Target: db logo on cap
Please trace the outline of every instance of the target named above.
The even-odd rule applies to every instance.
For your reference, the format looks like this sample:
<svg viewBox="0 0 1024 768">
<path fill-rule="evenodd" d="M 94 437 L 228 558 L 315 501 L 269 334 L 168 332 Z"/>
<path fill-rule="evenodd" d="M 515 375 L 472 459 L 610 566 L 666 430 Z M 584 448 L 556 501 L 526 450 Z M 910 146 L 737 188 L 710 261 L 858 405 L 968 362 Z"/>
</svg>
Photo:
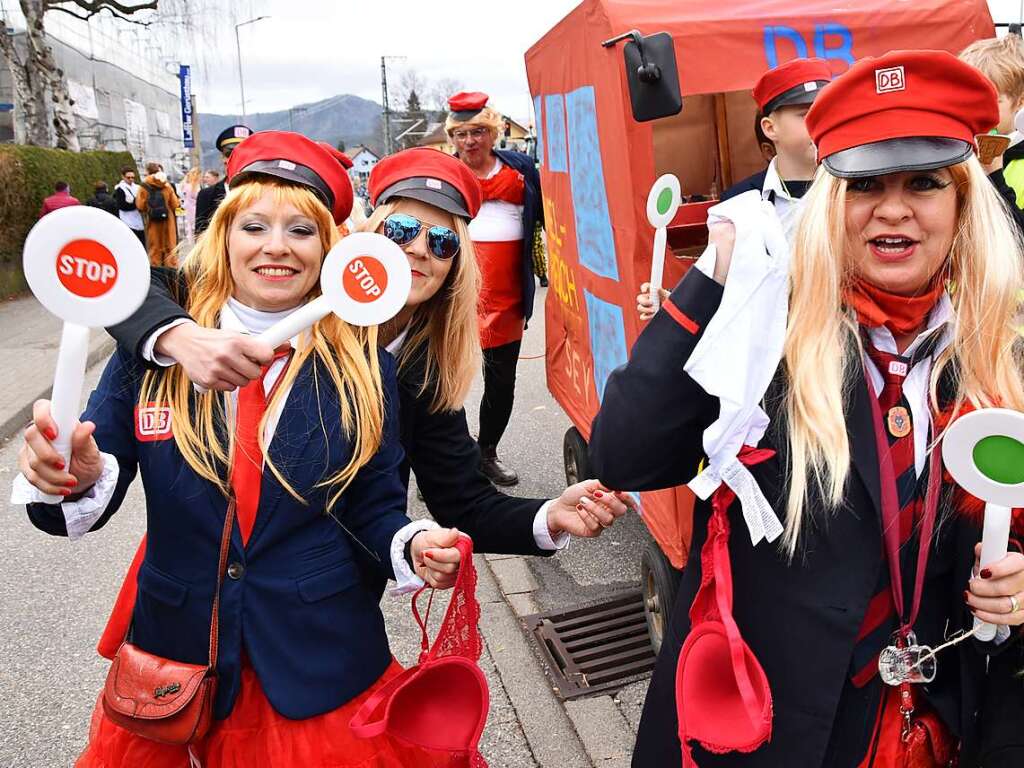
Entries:
<svg viewBox="0 0 1024 768">
<path fill-rule="evenodd" d="M 167 440 L 173 437 L 171 423 L 171 408 L 164 404 L 154 403 L 147 403 L 145 407 L 135 406 L 135 429 L 136 439 L 142 442 L 150 442 Z"/>
<path fill-rule="evenodd" d="M 58 277 L 62 285 L 74 295 L 85 298 L 94 298 L 104 295 L 114 287 L 118 274 L 117 264 L 111 251 L 100 243 L 90 239 L 72 240 L 60 250 L 57 257 L 56 266 Z"/>
<path fill-rule="evenodd" d="M 880 69 L 875 71 L 876 85 L 876 92 L 880 94 L 888 92 L 905 91 L 905 75 L 903 66 L 891 67 L 893 68 Z"/>
</svg>

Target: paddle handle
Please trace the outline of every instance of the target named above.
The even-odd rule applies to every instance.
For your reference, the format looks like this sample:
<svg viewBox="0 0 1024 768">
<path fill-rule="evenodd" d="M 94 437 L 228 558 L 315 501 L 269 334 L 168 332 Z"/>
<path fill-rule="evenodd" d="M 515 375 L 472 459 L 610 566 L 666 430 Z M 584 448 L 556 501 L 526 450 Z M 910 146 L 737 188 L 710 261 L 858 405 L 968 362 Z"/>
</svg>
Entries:
<svg viewBox="0 0 1024 768">
<path fill-rule="evenodd" d="M 275 349 L 282 344 L 313 325 L 331 312 L 331 308 L 326 297 L 321 295 L 281 320 L 257 336 L 257 340 L 265 343 Z"/>
<path fill-rule="evenodd" d="M 51 399 L 51 415 L 56 424 L 57 438 L 53 442 L 53 447 L 62 457 L 66 466 L 70 467 L 71 451 L 71 437 L 80 413 L 80 403 L 88 352 L 89 328 L 75 323 L 64 322 L 58 354 Z M 63 496 L 47 494 L 44 499 L 45 503 L 56 504 L 63 500 Z"/>
<path fill-rule="evenodd" d="M 665 227 L 656 227 L 655 232 L 651 270 L 649 293 L 653 306 L 653 311 L 657 312 L 660 308 L 660 290 L 662 286 L 667 238 L 667 231 Z"/>
<path fill-rule="evenodd" d="M 984 519 L 980 564 L 982 568 L 1000 560 L 1006 556 L 1008 549 L 1008 544 L 1011 520 L 1011 508 L 999 505 L 990 502 L 986 504 Z M 995 638 L 997 629 L 996 625 L 975 619 L 976 636 L 979 640 L 990 641 Z"/>
</svg>

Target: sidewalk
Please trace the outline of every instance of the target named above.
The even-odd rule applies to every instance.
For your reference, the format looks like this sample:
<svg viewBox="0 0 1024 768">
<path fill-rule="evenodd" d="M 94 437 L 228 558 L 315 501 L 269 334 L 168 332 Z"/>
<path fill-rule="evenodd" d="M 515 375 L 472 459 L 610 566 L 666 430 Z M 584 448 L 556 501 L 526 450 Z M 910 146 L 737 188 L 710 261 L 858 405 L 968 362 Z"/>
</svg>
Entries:
<svg viewBox="0 0 1024 768">
<path fill-rule="evenodd" d="M 0 302 L 0 359 L 4 360 L 0 368 L 0 441 L 6 440 L 22 429 L 30 419 L 33 401 L 48 396 L 51 390 L 62 326 L 61 321 L 43 308 L 32 295 Z M 91 332 L 87 368 L 104 359 L 114 349 L 114 341 L 102 330 L 97 329 Z"/>
</svg>

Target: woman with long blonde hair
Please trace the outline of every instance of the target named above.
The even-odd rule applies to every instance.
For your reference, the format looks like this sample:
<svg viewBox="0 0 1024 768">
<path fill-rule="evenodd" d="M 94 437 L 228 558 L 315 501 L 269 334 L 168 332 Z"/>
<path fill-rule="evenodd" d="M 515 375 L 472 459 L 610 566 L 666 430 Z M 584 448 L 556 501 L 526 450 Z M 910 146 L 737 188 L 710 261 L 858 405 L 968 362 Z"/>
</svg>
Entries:
<svg viewBox="0 0 1024 768">
<path fill-rule="evenodd" d="M 693 547 L 642 716 L 632 765 L 841 768 L 948 765 L 959 754 L 966 765 L 977 747 L 979 694 L 985 656 L 968 642 L 928 657 L 919 646 L 937 647 L 972 625 L 972 615 L 999 626 L 996 645 L 1024 622 L 1024 557 L 1015 553 L 975 574 L 975 547 L 981 533 L 941 468 L 939 445 L 947 425 L 966 410 L 997 405 L 1024 411 L 1024 340 L 1020 335 L 1023 250 L 1006 210 L 975 158 L 975 138 L 998 121 L 995 91 L 980 73 L 946 53 L 918 51 L 862 60 L 822 91 L 806 118 L 822 164 L 806 201 L 790 260 L 788 320 L 779 326 L 781 359 L 761 404 L 770 421 L 757 446 L 746 446 L 737 456 L 782 524 L 776 540 L 756 543 L 744 535 L 746 507 L 725 484 L 695 510 Z M 712 226 L 708 258 L 686 276 L 635 344 L 630 361 L 609 378 L 591 440 L 592 460 L 602 481 L 641 490 L 688 483 L 697 473 L 704 432 L 719 416 L 719 404 L 683 369 L 729 291 L 734 261 L 752 256 L 739 222 Z M 752 372 L 774 346 L 772 323 L 747 316 L 721 337 Z M 918 654 L 905 670 L 891 662 Z M 699 657 L 706 664 L 698 671 L 687 663 Z M 642 435 L 626 428 L 644 423 Z"/>
<path fill-rule="evenodd" d="M 401 442 L 405 455 L 400 475 L 407 486 L 411 470 L 433 519 L 445 526 L 456 528 L 472 537 L 475 551 L 549 556 L 568 544 L 569 536 L 594 537 L 624 514 L 631 501 L 625 494 L 613 493 L 593 479 L 577 483 L 552 500 L 510 497 L 497 491 L 480 470 L 480 452 L 469 432 L 463 402 L 480 363 L 476 309 L 478 272 L 467 223 L 480 204 L 480 190 L 474 175 L 457 160 L 432 149 L 405 150 L 382 160 L 372 172 L 369 187 L 376 208 L 363 229 L 382 233 L 403 247 L 414 279 L 406 305 L 396 317 L 371 335 L 397 362 Z M 136 316 L 111 331 L 126 349 L 136 350 L 139 365 L 180 363 L 177 374 L 210 388 L 228 391 L 256 376 L 272 352 L 232 330 L 214 330 L 192 321 L 181 295 L 166 284 L 167 272 L 155 272 L 149 299 Z M 100 654 L 111 656 L 127 628 L 136 589 L 137 554 L 99 645 Z M 452 568 L 440 551 L 433 562 Z M 422 527 L 437 525 L 431 521 L 419 521 Z"/>
<path fill-rule="evenodd" d="M 66 469 L 50 443 L 56 436 L 48 402 L 39 401 L 20 456 L 19 492 L 33 523 L 50 534 L 77 537 L 103 526 L 120 505 L 137 471 L 141 474 L 146 497 L 147 539 L 137 559 L 110 680 L 94 713 L 88 745 L 76 764 L 81 768 L 267 765 L 369 768 L 451 765 L 451 756 L 426 753 L 389 737 L 357 738 L 348 723 L 368 698 L 402 671 L 391 655 L 379 605 L 379 581 L 451 587 L 458 565 L 457 530 L 429 529 L 406 518 L 394 361 L 377 349 L 375 334 L 359 332 L 331 315 L 271 353 L 256 378 L 236 393 L 197 393 L 180 366 L 140 368 L 122 347 L 111 359 L 73 437 L 72 461 Z M 230 191 L 180 272 L 181 299 L 199 325 L 259 333 L 318 295 L 321 263 L 336 238 L 336 221 L 347 216 L 353 193 L 347 177 L 329 153 L 298 134 L 264 131 L 237 149 L 229 162 Z M 182 664 L 211 667 L 213 724 L 182 741 L 168 741 L 135 718 L 126 720 L 116 697 L 136 697 L 132 711 L 146 718 L 191 692 L 189 678 L 166 672 Z M 35 491 L 65 496 L 64 505 L 42 504 Z"/>
<path fill-rule="evenodd" d="M 201 168 L 193 167 L 186 174 L 182 182 L 182 192 L 181 197 L 182 205 L 185 211 L 185 241 L 192 241 L 195 237 L 196 207 L 197 197 L 202 188 L 201 177 Z"/>
</svg>

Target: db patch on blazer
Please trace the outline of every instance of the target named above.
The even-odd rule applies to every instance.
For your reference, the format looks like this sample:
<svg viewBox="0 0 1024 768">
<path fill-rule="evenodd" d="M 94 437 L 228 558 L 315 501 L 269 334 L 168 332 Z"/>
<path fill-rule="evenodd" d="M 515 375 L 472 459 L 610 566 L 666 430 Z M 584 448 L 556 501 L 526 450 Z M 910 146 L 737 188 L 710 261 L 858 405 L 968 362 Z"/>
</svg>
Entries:
<svg viewBox="0 0 1024 768">
<path fill-rule="evenodd" d="M 171 422 L 171 408 L 163 404 L 155 403 L 147 403 L 146 406 L 135 406 L 135 431 L 136 439 L 142 442 L 149 442 L 167 440 L 173 437 Z"/>
</svg>

